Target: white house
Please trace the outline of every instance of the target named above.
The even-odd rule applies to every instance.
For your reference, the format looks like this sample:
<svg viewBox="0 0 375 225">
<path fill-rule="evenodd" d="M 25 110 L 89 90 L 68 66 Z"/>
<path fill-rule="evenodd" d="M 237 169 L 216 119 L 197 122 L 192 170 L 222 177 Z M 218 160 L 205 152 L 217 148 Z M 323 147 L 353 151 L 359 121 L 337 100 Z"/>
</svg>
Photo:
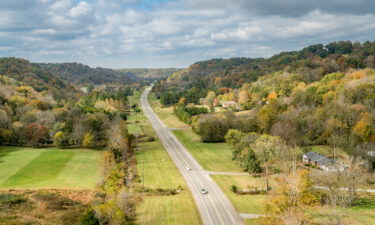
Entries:
<svg viewBox="0 0 375 225">
<path fill-rule="evenodd" d="M 320 153 L 314 152 L 308 152 L 303 155 L 303 161 L 304 163 L 318 167 L 324 171 L 328 172 L 343 171 L 344 169 L 344 167 L 340 165 L 334 160 L 319 154 Z"/>
</svg>

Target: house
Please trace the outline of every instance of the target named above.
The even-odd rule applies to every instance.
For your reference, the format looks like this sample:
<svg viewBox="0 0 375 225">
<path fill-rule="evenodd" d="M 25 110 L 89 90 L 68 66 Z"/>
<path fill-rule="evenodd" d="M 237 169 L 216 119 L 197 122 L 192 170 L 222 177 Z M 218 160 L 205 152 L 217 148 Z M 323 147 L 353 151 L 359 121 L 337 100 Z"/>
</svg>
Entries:
<svg viewBox="0 0 375 225">
<path fill-rule="evenodd" d="M 233 101 L 224 101 L 226 102 L 222 102 L 222 107 L 225 108 L 232 108 L 239 109 L 240 107 L 240 106 L 237 102 Z"/>
<path fill-rule="evenodd" d="M 343 171 L 344 169 L 344 167 L 340 165 L 334 160 L 324 156 L 316 152 L 308 152 L 303 155 L 303 161 L 304 163 L 318 167 L 324 171 L 328 172 Z"/>
<path fill-rule="evenodd" d="M 205 98 L 200 98 L 199 101 L 200 106 L 201 105 L 205 105 L 206 103 L 206 102 Z"/>
</svg>

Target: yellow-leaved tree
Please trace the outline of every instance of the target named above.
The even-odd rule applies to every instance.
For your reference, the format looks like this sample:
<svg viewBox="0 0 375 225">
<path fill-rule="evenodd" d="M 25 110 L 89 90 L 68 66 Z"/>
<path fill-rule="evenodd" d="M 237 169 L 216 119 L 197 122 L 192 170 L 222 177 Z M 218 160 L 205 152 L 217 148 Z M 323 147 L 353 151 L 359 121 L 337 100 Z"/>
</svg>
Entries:
<svg viewBox="0 0 375 225">
<path fill-rule="evenodd" d="M 304 213 L 306 206 L 312 206 L 318 203 L 318 197 L 312 189 L 312 185 L 309 179 L 309 172 L 306 170 L 301 170 L 278 178 L 276 188 L 272 191 L 268 200 L 265 204 L 266 212 L 267 216 L 260 221 L 262 225 L 299 225 L 308 225 L 312 224 L 310 218 Z"/>
</svg>

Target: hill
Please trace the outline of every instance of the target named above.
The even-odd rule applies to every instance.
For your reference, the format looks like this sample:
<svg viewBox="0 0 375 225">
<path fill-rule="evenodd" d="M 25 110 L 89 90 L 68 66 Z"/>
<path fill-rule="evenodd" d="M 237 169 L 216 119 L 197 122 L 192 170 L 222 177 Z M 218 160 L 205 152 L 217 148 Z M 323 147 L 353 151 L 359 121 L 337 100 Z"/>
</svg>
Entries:
<svg viewBox="0 0 375 225">
<path fill-rule="evenodd" d="M 181 70 L 182 69 L 174 68 L 157 69 L 137 68 L 134 68 L 130 69 L 121 69 L 117 70 L 120 71 L 130 75 L 133 76 L 143 79 L 161 79 L 169 77 L 172 74 L 176 72 Z"/>
<path fill-rule="evenodd" d="M 320 80 L 324 75 L 334 72 L 344 72 L 351 68 L 357 69 L 367 67 L 374 68 L 375 64 L 375 42 L 355 43 L 348 41 L 338 41 L 326 45 L 318 44 L 309 46 L 299 51 L 285 52 L 275 55 L 269 58 L 244 58 L 214 59 L 198 62 L 193 64 L 187 69 L 171 75 L 167 81 L 162 83 L 165 88 L 172 90 L 187 90 L 194 87 L 200 89 L 239 88 L 243 85 L 243 83 L 256 81 L 260 77 L 275 72 L 284 71 L 297 73 L 303 75 L 303 80 L 308 83 Z"/>
<path fill-rule="evenodd" d="M 61 79 L 63 79 L 70 83 L 80 86 L 94 85 L 111 84 L 128 84 L 133 82 L 137 80 L 137 79 L 133 74 L 111 69 L 96 67 L 98 68 L 92 68 L 86 65 L 78 63 L 39 63 L 37 64 L 33 64 L 40 68 L 44 71 L 51 73 L 55 75 Z"/>
<path fill-rule="evenodd" d="M 55 100 L 65 99 L 72 98 L 77 98 L 81 93 L 71 85 L 62 79 L 47 71 L 42 70 L 39 66 L 31 63 L 28 60 L 19 58 L 0 58 L 0 75 L 2 75 L 23 83 L 30 86 L 38 92 L 42 92 L 45 94 L 51 94 Z"/>
<path fill-rule="evenodd" d="M 154 91 L 163 105 L 175 105 L 175 114 L 181 118 L 192 123 L 194 130 L 201 135 L 202 140 L 206 142 L 217 142 L 224 141 L 228 129 L 235 129 L 246 133 L 254 132 L 260 135 L 265 134 L 279 136 L 288 144 L 306 148 L 316 145 L 329 145 L 334 149 L 339 148 L 351 154 L 363 154 L 365 150 L 373 148 L 375 141 L 375 42 L 356 43 L 346 42 L 334 42 L 327 45 L 315 45 L 307 47 L 299 51 L 282 53 L 267 59 L 251 59 L 245 58 L 223 59 L 214 59 L 195 63 L 185 70 L 177 72 L 165 80 L 157 83 L 154 87 Z M 193 112 L 199 110 L 190 104 L 201 104 L 210 109 L 211 113 L 197 116 Z M 249 110 L 246 115 L 237 115 L 230 112 Z M 371 164 L 375 169 L 375 158 Z"/>
</svg>

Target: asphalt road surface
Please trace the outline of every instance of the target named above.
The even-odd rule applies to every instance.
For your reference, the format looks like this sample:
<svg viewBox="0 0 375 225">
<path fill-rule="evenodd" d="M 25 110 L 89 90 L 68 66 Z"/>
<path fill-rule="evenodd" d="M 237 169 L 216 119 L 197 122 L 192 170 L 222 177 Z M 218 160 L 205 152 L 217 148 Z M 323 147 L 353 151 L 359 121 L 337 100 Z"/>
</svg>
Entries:
<svg viewBox="0 0 375 225">
<path fill-rule="evenodd" d="M 186 181 L 192 193 L 201 216 L 202 220 L 205 225 L 242 225 L 243 222 L 238 212 L 234 208 L 229 200 L 216 183 L 211 178 L 208 173 L 204 170 L 174 135 L 157 116 L 153 111 L 148 102 L 147 97 L 152 87 L 148 87 L 142 94 L 140 102 L 144 113 L 153 127 L 162 143 Z M 209 192 L 206 194 L 202 194 L 200 189 L 205 189 Z M 186 165 L 191 167 L 191 172 L 185 169 Z"/>
</svg>

